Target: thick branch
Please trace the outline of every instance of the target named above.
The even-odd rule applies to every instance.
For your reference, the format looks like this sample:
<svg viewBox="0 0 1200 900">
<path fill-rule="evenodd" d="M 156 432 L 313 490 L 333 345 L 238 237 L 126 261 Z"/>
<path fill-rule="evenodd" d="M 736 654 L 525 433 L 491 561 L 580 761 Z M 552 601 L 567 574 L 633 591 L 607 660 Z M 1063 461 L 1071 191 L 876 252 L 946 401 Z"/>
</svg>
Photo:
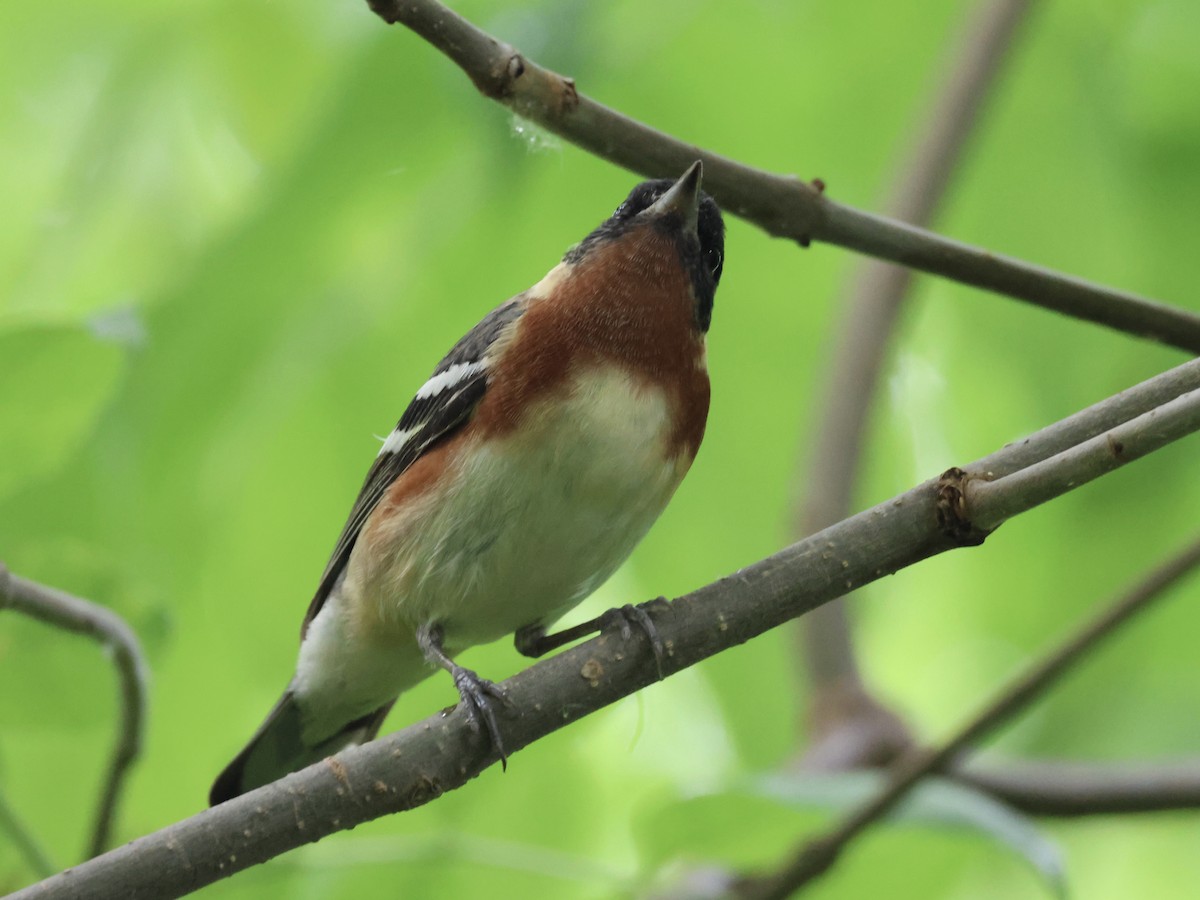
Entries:
<svg viewBox="0 0 1200 900">
<path fill-rule="evenodd" d="M 0 563 L 0 609 L 10 608 L 56 627 L 93 638 L 111 652 L 120 683 L 120 719 L 116 744 L 102 786 L 102 791 L 86 855 L 92 857 L 102 854 L 109 844 L 121 789 L 129 769 L 140 753 L 143 732 L 147 669 L 137 636 L 123 619 L 104 607 L 14 575 Z"/>
<path fill-rule="evenodd" d="M 795 494 L 805 498 L 795 515 L 794 532 L 798 539 L 845 517 L 850 510 L 865 426 L 896 320 L 912 280 L 912 271 L 876 259 L 860 263 L 838 327 L 818 420 L 808 433 L 813 435 L 812 458 Z M 926 227 L 939 206 L 1008 51 L 1030 5 L 1028 0 L 994 0 L 975 9 L 953 42 L 956 52 L 919 133 L 920 137 L 893 182 L 892 199 L 884 205 L 892 218 Z M 845 597 L 800 620 L 801 655 L 812 686 L 812 744 L 804 759 L 807 766 L 847 768 L 869 761 L 886 762 L 911 746 L 911 737 L 900 719 L 876 701 L 863 686 L 854 655 Z"/>
<path fill-rule="evenodd" d="M 433 0 L 370 0 L 372 9 L 387 22 L 401 22 L 457 63 L 482 93 L 588 151 L 631 170 L 654 177 L 675 176 L 699 157 L 705 165 L 705 187 L 725 209 L 776 235 L 807 245 L 811 240 L 824 241 L 1021 300 L 1200 354 L 1200 316 L 957 242 L 908 225 L 838 204 L 796 177 L 770 174 L 673 138 L 606 107 L 577 92 L 573 81 L 542 67 Z"/>
<path fill-rule="evenodd" d="M 983 710 L 960 728 L 951 738 L 936 749 L 916 751 L 900 761 L 892 773 L 887 786 L 876 796 L 846 817 L 833 831 L 806 844 L 782 871 L 761 880 L 744 882 L 737 895 L 755 900 L 782 900 L 829 869 L 851 841 L 890 812 L 926 776 L 945 769 L 976 746 L 986 736 L 1045 694 L 1068 670 L 1095 651 L 1100 643 L 1164 596 L 1169 589 L 1200 565 L 1200 539 L 1195 539 L 1187 548 L 1168 560 L 1003 689 Z"/>
<path fill-rule="evenodd" d="M 437 715 L 363 747 L 357 747 L 120 848 L 16 894 L 19 899 L 151 894 L 156 897 L 178 896 L 325 835 L 386 814 L 414 808 L 468 782 L 497 759 L 490 750 L 480 753 L 480 739 L 459 708 L 446 716 Z M 667 651 L 661 671 L 668 676 L 811 610 L 852 589 L 960 544 L 957 531 L 945 527 L 946 479 L 932 481 L 833 526 L 770 557 L 674 601 L 646 605 Z M 657 680 L 655 655 L 641 636 L 635 646 L 604 634 L 523 671 L 504 683 L 516 714 L 500 723 L 509 754 Z M 1104 419 L 1104 411 L 1096 409 L 1092 419 Z"/>
</svg>

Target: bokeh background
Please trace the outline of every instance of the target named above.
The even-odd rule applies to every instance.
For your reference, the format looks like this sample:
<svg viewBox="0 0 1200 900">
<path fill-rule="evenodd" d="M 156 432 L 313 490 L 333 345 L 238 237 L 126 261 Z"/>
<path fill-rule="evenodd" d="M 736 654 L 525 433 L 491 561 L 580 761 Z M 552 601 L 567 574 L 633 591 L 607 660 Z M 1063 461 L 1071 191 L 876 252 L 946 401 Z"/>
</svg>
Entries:
<svg viewBox="0 0 1200 900">
<path fill-rule="evenodd" d="M 0 556 L 14 571 L 107 604 L 128 619 L 144 641 L 153 671 L 146 750 L 123 803 L 121 841 L 198 812 L 212 777 L 255 727 L 291 674 L 301 616 L 378 442 L 444 351 L 489 308 L 537 280 L 565 250 L 612 210 L 638 178 L 536 131 L 481 97 L 449 62 L 402 27 L 387 28 L 359 2 L 4 3 L 0 18 Z M 739 802 L 678 805 L 783 766 L 803 747 L 804 692 L 782 631 L 744 645 L 553 736 L 428 807 L 337 835 L 203 891 L 209 897 L 621 897 L 665 866 L 766 863 L 830 814 Z M 946 61 L 945 45 L 969 5 L 961 2 L 521 2 L 467 1 L 456 8 L 606 103 L 690 141 L 766 169 L 823 178 L 836 199 L 875 210 Z M 936 226 L 961 240 L 1199 310 L 1200 8 L 1191 0 L 1077 0 L 1038 4 Z M 1200 490 L 1194 438 L 1005 526 L 981 549 L 948 554 L 872 587 L 854 599 L 864 666 L 872 684 L 928 738 L 945 734 L 1010 672 L 1196 529 Z M 573 619 L 625 602 L 683 593 L 783 546 L 794 473 L 806 450 L 838 295 L 856 260 L 838 248 L 799 249 L 733 219 L 709 347 L 714 401 L 705 446 L 675 502 L 627 565 Z M 873 419 L 859 505 L 876 502 L 1184 360 L 1173 351 L 938 280 L 918 281 Z M 78 860 L 116 720 L 114 675 L 95 646 L 10 615 L 0 616 L 0 790 L 60 866 Z M 1200 697 L 1195 654 L 1200 584 L 1191 584 L 1113 643 L 987 749 L 992 755 L 1112 759 L 1187 755 L 1200 749 Z M 1047 890 L 1020 856 L 969 830 L 912 826 L 876 829 L 811 894 L 818 897 L 1038 897 Z M 1200 891 L 1195 813 L 1043 824 L 1079 898 L 1177 897 Z M 441 677 L 406 695 L 389 721 L 397 728 L 455 700 Z M 464 662 L 497 679 L 524 665 L 504 642 L 469 652 Z M 0 893 L 32 880 L 12 845 L 0 837 Z"/>
</svg>

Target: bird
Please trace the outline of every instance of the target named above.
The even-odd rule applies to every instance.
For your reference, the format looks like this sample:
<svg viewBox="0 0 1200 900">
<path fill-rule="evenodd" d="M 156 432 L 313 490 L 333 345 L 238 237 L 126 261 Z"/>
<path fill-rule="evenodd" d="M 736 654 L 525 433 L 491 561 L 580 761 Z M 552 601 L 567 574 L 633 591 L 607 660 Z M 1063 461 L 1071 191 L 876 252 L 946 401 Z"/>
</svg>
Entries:
<svg viewBox="0 0 1200 900">
<path fill-rule="evenodd" d="M 608 615 L 553 635 L 546 629 L 600 586 L 622 564 L 657 519 L 688 472 L 704 436 L 710 400 L 706 338 L 724 262 L 724 221 L 715 200 L 701 190 L 702 163 L 696 160 L 679 179 L 646 180 L 536 284 L 494 309 L 452 347 L 412 399 L 371 466 L 304 617 L 296 669 L 284 693 L 249 742 L 216 779 L 208 797 L 213 806 L 375 737 L 397 696 L 442 668 L 452 676 L 471 726 L 485 728 L 503 763 L 506 759 L 494 710 L 508 702 L 501 688 L 454 661 L 462 650 L 512 634 L 518 652 L 534 657 L 606 626 Z M 637 606 L 609 612 L 651 630 L 653 624 Z"/>
</svg>

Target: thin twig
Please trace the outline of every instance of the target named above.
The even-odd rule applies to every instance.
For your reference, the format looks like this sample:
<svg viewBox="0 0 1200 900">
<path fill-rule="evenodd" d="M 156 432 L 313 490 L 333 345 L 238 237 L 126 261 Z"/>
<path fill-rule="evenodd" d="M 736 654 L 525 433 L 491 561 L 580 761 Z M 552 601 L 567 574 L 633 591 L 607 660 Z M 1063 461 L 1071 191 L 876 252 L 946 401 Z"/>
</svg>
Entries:
<svg viewBox="0 0 1200 900">
<path fill-rule="evenodd" d="M 1016 513 L 1030 509 L 1029 503 L 1040 504 L 1157 449 L 1185 434 L 1200 428 L 1200 389 L 1194 389 L 1101 434 L 995 481 L 970 476 L 966 482 L 963 513 L 974 527 L 985 532 L 993 529 Z M 1069 484 L 1063 478 L 1069 472 Z"/>
<path fill-rule="evenodd" d="M 30 831 L 25 827 L 9 804 L 4 794 L 0 791 L 0 834 L 6 835 L 11 843 L 17 850 L 31 871 L 39 878 L 46 878 L 54 874 L 58 869 L 54 863 Z"/>
<path fill-rule="evenodd" d="M 949 773 L 953 779 L 981 790 L 1026 814 L 1047 817 L 1076 817 L 1107 814 L 1149 813 L 1175 809 L 1200 807 L 1200 759 L 1109 763 L 1023 760 L 1004 764 L 968 764 Z"/>
<path fill-rule="evenodd" d="M 991 479 L 1006 476 L 1040 462 L 1129 421 L 1189 392 L 1200 389 L 1200 359 L 1188 361 L 1112 396 L 1108 397 L 1024 438 L 1012 442 L 966 467 L 971 474 Z"/>
<path fill-rule="evenodd" d="M 465 784 L 498 760 L 460 708 L 446 715 L 436 715 L 365 746 L 355 748 L 119 848 L 16 894 L 12 900 L 132 895 L 145 891 L 162 898 L 178 896 L 326 835 L 390 813 L 414 808 Z M 807 612 L 852 589 L 931 556 L 961 546 L 958 533 L 944 527 L 945 482 L 945 477 L 923 484 L 891 500 L 856 515 L 744 569 L 670 602 L 645 605 L 666 651 L 661 673 L 669 676 Z M 632 642 L 607 633 L 536 664 L 503 683 L 515 714 L 501 718 L 501 732 L 510 758 L 525 746 L 660 679 L 660 670 L 648 639 L 639 633 Z M 1126 414 L 1130 404 L 1120 398 L 1114 409 Z M 1099 406 L 1092 411 L 1092 422 L 1105 419 Z M 1068 482 L 1072 472 L 1059 473 Z"/>
<path fill-rule="evenodd" d="M 912 270 L 876 260 L 867 260 L 859 265 L 832 344 L 834 348 L 815 426 L 805 432 L 813 436 L 812 457 L 793 495 L 805 498 L 794 514 L 794 532 L 797 538 L 817 531 L 849 514 L 865 425 L 897 318 L 912 281 Z M 1029 0 L 996 0 L 973 9 L 961 32 L 952 39 L 953 57 L 905 164 L 898 166 L 891 199 L 884 206 L 891 218 L 926 227 L 936 212 L 1030 4 Z M 798 632 L 802 658 L 812 690 L 811 743 L 803 761 L 807 767 L 849 768 L 867 761 L 883 764 L 911 747 L 911 736 L 901 720 L 866 691 L 856 663 L 846 607 L 847 596 L 802 618 Z M 857 737 L 852 741 L 841 739 L 848 733 Z"/>
<path fill-rule="evenodd" d="M 143 732 L 147 673 L 145 659 L 135 633 L 123 619 L 107 608 L 14 575 L 0 563 L 0 609 L 10 608 L 56 627 L 93 638 L 111 653 L 120 683 L 120 719 L 116 742 L 106 774 L 86 853 L 87 859 L 103 853 L 109 845 L 121 790 L 129 769 L 140 753 Z"/>
<path fill-rule="evenodd" d="M 1186 549 L 1169 559 L 1013 681 L 938 749 L 916 751 L 901 760 L 893 771 L 886 788 L 845 818 L 834 830 L 807 843 L 787 866 L 771 877 L 743 881 L 736 895 L 754 900 L 777 900 L 788 896 L 832 867 L 849 842 L 890 812 L 920 780 L 951 765 L 978 744 L 980 740 L 1045 694 L 1068 670 L 1092 654 L 1102 641 L 1165 595 L 1170 588 L 1200 565 L 1200 539 L 1196 539 Z"/>
<path fill-rule="evenodd" d="M 544 68 L 434 0 L 369 0 L 372 10 L 387 22 L 404 24 L 455 62 L 484 95 L 595 155 L 642 174 L 655 177 L 675 176 L 699 157 L 705 164 L 705 188 L 724 208 L 773 234 L 807 245 L 812 240 L 823 241 L 990 291 L 1200 354 L 1200 315 L 1078 279 L 938 236 L 922 229 L 841 205 L 796 177 L 775 175 L 745 165 L 664 134 L 596 102 L 576 90 L 574 81 Z"/>
</svg>

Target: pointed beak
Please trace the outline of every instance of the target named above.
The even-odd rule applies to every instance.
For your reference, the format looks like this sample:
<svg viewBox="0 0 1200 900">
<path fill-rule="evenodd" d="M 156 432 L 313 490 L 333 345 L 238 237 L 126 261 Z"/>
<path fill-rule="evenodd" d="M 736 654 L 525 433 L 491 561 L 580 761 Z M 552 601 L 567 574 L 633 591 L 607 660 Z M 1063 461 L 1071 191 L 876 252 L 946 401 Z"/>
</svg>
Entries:
<svg viewBox="0 0 1200 900">
<path fill-rule="evenodd" d="M 703 169 L 701 160 L 697 160 L 655 203 L 646 210 L 649 215 L 657 217 L 669 214 L 678 215 L 682 220 L 685 231 L 696 235 L 698 219 L 698 210 Z"/>
</svg>

